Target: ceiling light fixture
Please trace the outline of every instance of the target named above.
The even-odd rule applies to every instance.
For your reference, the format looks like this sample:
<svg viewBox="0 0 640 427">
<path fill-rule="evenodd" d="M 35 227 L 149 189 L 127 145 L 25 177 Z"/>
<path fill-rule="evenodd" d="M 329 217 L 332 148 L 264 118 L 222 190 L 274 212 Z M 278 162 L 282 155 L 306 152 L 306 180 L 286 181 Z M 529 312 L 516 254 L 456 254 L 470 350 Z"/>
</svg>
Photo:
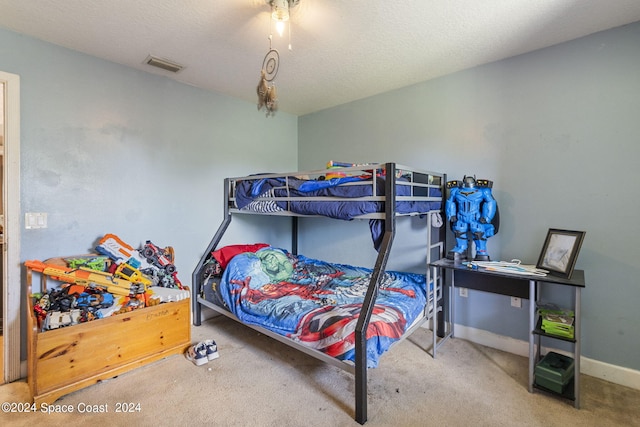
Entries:
<svg viewBox="0 0 640 427">
<path fill-rule="evenodd" d="M 271 18 L 275 21 L 276 29 L 279 35 L 282 36 L 284 31 L 285 23 L 290 19 L 289 12 L 289 4 L 287 0 L 271 0 L 271 4 L 272 10 Z"/>
<path fill-rule="evenodd" d="M 287 26 L 289 30 L 289 50 L 291 50 L 291 27 L 289 23 L 290 17 L 290 10 L 298 4 L 300 0 L 267 0 L 267 2 L 271 7 L 271 22 L 275 24 L 275 28 L 280 37 L 282 37 Z"/>
</svg>

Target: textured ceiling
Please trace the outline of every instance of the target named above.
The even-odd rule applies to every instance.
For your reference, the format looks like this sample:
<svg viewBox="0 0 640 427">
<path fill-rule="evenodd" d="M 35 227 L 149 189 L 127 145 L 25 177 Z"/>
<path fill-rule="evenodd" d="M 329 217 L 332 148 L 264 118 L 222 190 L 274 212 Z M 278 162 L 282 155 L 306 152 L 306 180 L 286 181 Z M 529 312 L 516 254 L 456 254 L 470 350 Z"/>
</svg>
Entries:
<svg viewBox="0 0 640 427">
<path fill-rule="evenodd" d="M 600 31 L 640 20 L 640 0 L 301 0 L 292 11 L 291 27 L 292 51 L 287 50 L 287 40 L 274 36 L 273 47 L 280 51 L 280 67 L 275 83 L 278 89 L 280 109 L 298 116 L 461 70 L 556 44 Z M 148 72 L 162 75 L 198 87 L 254 102 L 263 59 L 269 48 L 269 7 L 264 0 L 0 0 L 0 27 Z M 186 66 L 177 75 L 151 67 L 144 62 L 150 53 Z"/>
</svg>

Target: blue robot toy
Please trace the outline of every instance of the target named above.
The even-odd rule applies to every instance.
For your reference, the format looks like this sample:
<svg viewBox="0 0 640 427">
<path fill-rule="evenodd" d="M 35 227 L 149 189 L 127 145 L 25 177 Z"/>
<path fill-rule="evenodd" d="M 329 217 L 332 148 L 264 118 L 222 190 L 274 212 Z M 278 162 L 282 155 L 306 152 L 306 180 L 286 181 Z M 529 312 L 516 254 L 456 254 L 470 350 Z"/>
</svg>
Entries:
<svg viewBox="0 0 640 427">
<path fill-rule="evenodd" d="M 462 181 L 447 181 L 447 187 L 450 191 L 445 207 L 446 215 L 456 239 L 456 246 L 447 254 L 447 258 L 455 260 L 463 260 L 467 258 L 468 244 L 469 239 L 468 232 L 471 231 L 471 237 L 475 244 L 476 252 L 474 260 L 481 261 L 491 260 L 486 248 L 487 239 L 497 233 L 499 219 L 497 214 L 498 210 L 496 202 L 492 195 L 492 181 L 481 179 L 465 175 Z"/>
</svg>

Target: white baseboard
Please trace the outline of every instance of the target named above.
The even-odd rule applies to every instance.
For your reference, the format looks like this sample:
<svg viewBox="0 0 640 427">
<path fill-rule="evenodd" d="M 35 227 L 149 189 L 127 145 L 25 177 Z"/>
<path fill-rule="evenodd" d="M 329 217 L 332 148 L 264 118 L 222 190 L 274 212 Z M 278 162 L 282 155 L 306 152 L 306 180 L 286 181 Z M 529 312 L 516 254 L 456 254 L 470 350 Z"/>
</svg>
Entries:
<svg viewBox="0 0 640 427">
<path fill-rule="evenodd" d="M 456 324 L 455 327 L 455 337 L 467 340 L 482 345 L 515 354 L 526 357 L 528 357 L 529 346 L 528 342 L 500 335 L 483 330 Z M 640 390 L 640 371 L 607 363 L 581 356 L 580 361 L 581 373 L 631 388 Z M 547 347 L 543 347 L 542 352 L 553 351 L 567 354 L 564 351 Z"/>
</svg>

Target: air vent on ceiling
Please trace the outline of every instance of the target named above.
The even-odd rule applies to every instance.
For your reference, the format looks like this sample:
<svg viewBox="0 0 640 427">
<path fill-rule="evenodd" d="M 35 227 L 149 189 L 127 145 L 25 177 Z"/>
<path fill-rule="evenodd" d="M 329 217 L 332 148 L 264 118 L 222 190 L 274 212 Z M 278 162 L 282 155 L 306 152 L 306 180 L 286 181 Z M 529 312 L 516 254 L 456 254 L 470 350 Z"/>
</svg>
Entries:
<svg viewBox="0 0 640 427">
<path fill-rule="evenodd" d="M 175 73 L 180 71 L 185 67 L 169 60 L 156 57 L 150 54 L 145 61 L 146 64 L 159 68 Z"/>
</svg>

